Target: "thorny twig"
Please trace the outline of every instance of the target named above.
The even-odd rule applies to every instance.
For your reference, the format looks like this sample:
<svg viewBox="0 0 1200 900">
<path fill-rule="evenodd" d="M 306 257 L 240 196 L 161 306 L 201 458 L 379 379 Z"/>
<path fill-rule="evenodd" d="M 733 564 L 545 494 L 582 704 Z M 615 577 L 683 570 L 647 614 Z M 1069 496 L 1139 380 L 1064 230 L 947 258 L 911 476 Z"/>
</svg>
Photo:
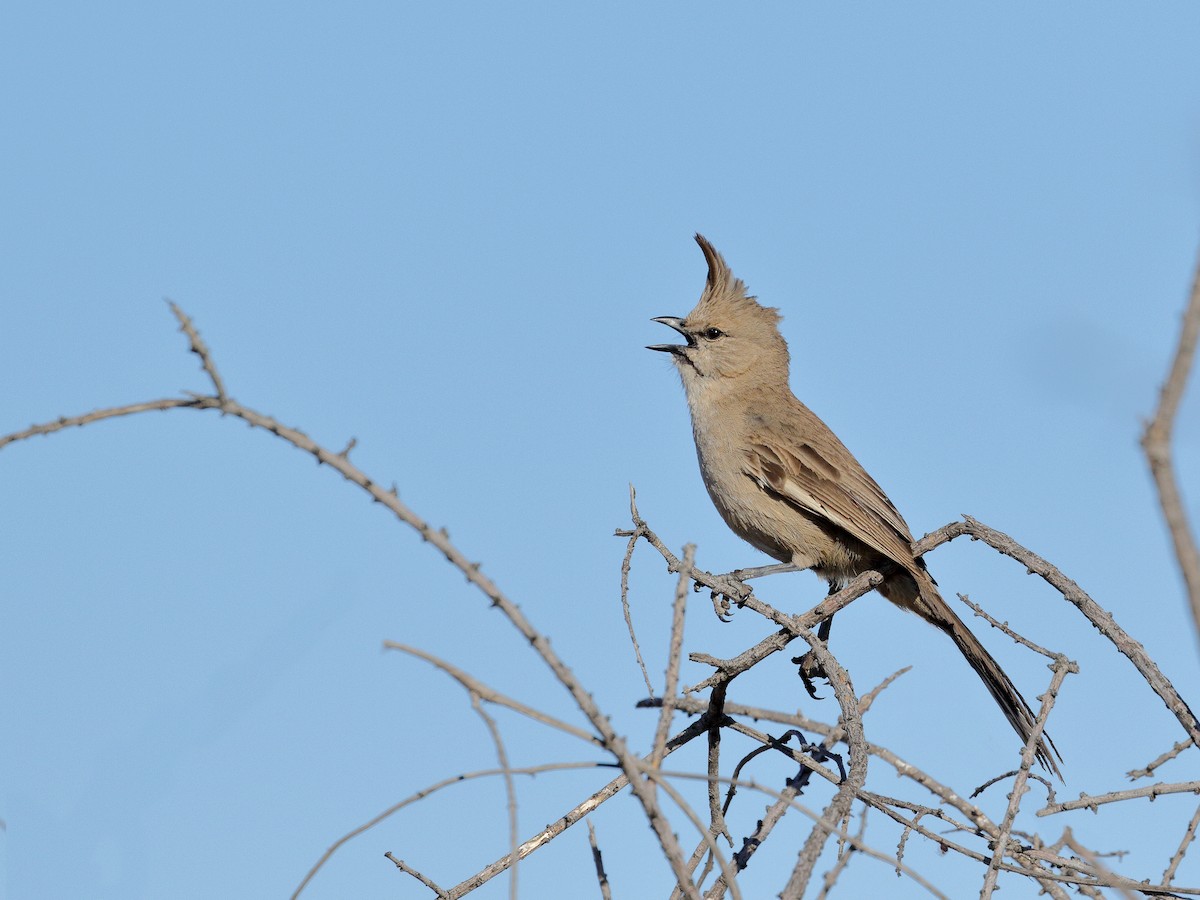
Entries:
<svg viewBox="0 0 1200 900">
<path fill-rule="evenodd" d="M 1179 793 L 1187 793 L 1200 794 L 1200 780 L 1182 783 L 1166 784 L 1161 783 L 1145 787 L 1096 795 L 1081 794 L 1078 799 L 1049 804 L 1037 811 L 1037 816 L 1045 816 L 1076 809 L 1089 809 L 1096 813 L 1101 805 L 1133 799 L 1147 798 L 1152 801 L 1160 796 Z"/>
<path fill-rule="evenodd" d="M 620 593 L 622 610 L 633 648 L 636 660 L 650 696 L 654 696 L 654 688 L 641 652 L 632 620 L 632 613 L 629 601 L 629 578 L 633 554 L 640 536 L 636 531 L 629 535 L 629 539 L 621 566 Z M 634 503 L 634 488 L 630 484 L 630 502 Z"/>
<path fill-rule="evenodd" d="M 1052 708 L 1062 683 L 1068 673 L 1078 672 L 1078 666 L 1060 655 L 1054 662 L 1051 684 L 1042 697 L 1042 705 L 1023 748 L 1021 762 L 1013 784 L 1005 814 L 1000 824 L 999 834 L 994 843 L 994 853 L 986 873 L 980 900 L 989 900 L 996 889 L 1000 863 L 1007 852 L 1016 817 L 1022 798 L 1028 789 L 1027 783 L 1047 718 Z"/>
<path fill-rule="evenodd" d="M 1200 821 L 1200 807 L 1198 807 L 1191 820 L 1181 840 L 1177 850 L 1170 860 L 1161 880 L 1162 885 L 1169 886 L 1191 843 L 1195 838 Z"/>
<path fill-rule="evenodd" d="M 388 851 L 383 855 L 388 859 L 400 870 L 416 879 L 428 888 L 434 892 L 438 900 L 446 900 L 450 896 L 430 879 L 418 871 L 412 868 Z"/>
<path fill-rule="evenodd" d="M 1149 763 L 1144 768 L 1132 770 L 1126 773 L 1131 780 L 1135 780 L 1151 776 L 1156 769 L 1175 758 L 1185 750 L 1195 745 L 1193 739 L 1189 738 L 1174 744 L 1171 748 Z"/>
</svg>

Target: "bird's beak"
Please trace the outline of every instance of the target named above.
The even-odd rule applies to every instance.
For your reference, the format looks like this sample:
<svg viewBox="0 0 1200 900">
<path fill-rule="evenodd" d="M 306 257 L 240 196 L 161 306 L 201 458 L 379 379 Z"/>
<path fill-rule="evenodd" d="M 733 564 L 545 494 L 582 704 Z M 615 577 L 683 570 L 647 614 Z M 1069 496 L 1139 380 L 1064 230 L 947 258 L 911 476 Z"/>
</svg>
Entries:
<svg viewBox="0 0 1200 900">
<path fill-rule="evenodd" d="M 679 317 L 663 316 L 651 320 L 671 327 L 685 337 L 688 341 L 688 345 L 668 344 L 648 345 L 647 349 L 678 354 L 682 354 L 689 346 L 693 345 L 693 340 L 682 326 L 682 321 Z"/>
</svg>

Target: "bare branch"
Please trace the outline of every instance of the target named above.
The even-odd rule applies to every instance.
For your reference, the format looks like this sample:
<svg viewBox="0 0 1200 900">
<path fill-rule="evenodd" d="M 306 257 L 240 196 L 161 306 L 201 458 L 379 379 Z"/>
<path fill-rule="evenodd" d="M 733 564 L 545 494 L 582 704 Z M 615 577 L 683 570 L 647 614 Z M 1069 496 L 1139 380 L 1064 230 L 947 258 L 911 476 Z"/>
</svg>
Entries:
<svg viewBox="0 0 1200 900">
<path fill-rule="evenodd" d="M 778 798 L 759 821 L 754 833 L 743 840 L 743 846 L 734 857 L 739 871 L 746 868 L 754 854 L 763 844 L 794 800 L 807 785 L 809 775 L 817 770 L 806 757 L 800 759 L 801 769 L 797 776 L 788 779 Z M 766 743 L 767 736 L 755 736 L 761 745 L 735 767 L 725 808 L 729 807 L 740 770 L 754 756 L 768 747 L 779 750 L 788 736 Z M 888 677 L 859 700 L 858 706 L 860 715 L 865 714 L 877 697 L 897 678 L 912 667 L 906 667 Z M 793 720 L 799 717 L 733 705 L 729 712 L 736 715 L 750 715 L 756 719 L 764 718 L 796 724 Z M 830 730 L 822 744 L 813 755 L 818 758 L 843 736 L 843 729 L 841 725 Z M 706 897 L 717 900 L 723 895 L 723 882 L 719 881 Z M 743 733 L 750 734 L 750 729 L 737 728 Z M 825 892 L 831 883 L 827 878 Z M 788 732 L 799 736 L 800 731 Z"/>
<path fill-rule="evenodd" d="M 1078 799 L 1049 804 L 1036 812 L 1039 817 L 1076 809 L 1091 809 L 1094 813 L 1099 805 L 1139 798 L 1148 798 L 1152 801 L 1158 797 L 1178 793 L 1187 793 L 1200 794 L 1200 781 L 1167 784 L 1161 783 L 1145 787 L 1092 796 L 1082 793 Z"/>
<path fill-rule="evenodd" d="M 402 871 L 418 880 L 427 887 L 434 892 L 439 900 L 444 900 L 449 896 L 430 879 L 421 873 L 413 869 L 401 860 L 393 855 L 390 850 L 383 855 L 388 859 L 393 862 L 396 867 Z"/>
<path fill-rule="evenodd" d="M 1144 882 L 1140 883 L 1114 875 L 1106 870 L 1099 870 L 1077 859 L 1068 859 L 1051 852 L 1035 848 L 1017 849 L 1013 848 L 1009 851 L 1017 865 L 1002 862 L 997 865 L 1001 870 L 1032 877 L 1056 897 L 1064 896 L 1060 890 L 1054 888 L 1055 882 L 1087 887 L 1129 887 L 1153 894 L 1168 893 L 1162 889 L 1147 888 Z M 944 850 L 951 850 L 982 863 L 990 863 L 992 857 L 978 852 L 951 840 L 943 834 L 935 834 L 914 819 L 909 819 L 898 813 L 886 799 L 867 792 L 860 792 L 859 798 L 895 821 L 934 842 Z M 1175 892 L 1200 895 L 1200 890 L 1174 888 Z M 922 813 L 941 817 L 936 810 L 926 809 Z M 1047 865 L 1059 868 L 1063 872 L 1054 872 L 1047 869 Z"/>
<path fill-rule="evenodd" d="M 597 842 L 593 823 L 589 819 L 587 823 L 590 845 L 592 850 L 593 860 L 600 888 L 602 900 L 612 900 L 611 888 L 605 871 L 601 852 Z"/>
<path fill-rule="evenodd" d="M 989 900 L 996 888 L 1000 862 L 1008 851 L 1008 845 L 1022 798 L 1028 790 L 1027 783 L 1046 721 L 1052 709 L 1063 680 L 1070 671 L 1078 672 L 1078 666 L 1060 655 L 1054 662 L 1051 684 L 1042 697 L 1042 705 L 1022 751 L 1021 763 L 1016 775 L 1005 814 L 1000 825 L 1000 831 L 994 843 L 994 852 L 986 873 L 980 900 Z"/>
<path fill-rule="evenodd" d="M 504 776 L 505 770 L 497 768 L 460 774 L 439 781 L 403 799 L 336 840 L 311 867 L 291 896 L 291 900 L 296 899 L 324 865 L 340 847 L 369 830 L 400 810 L 448 787 L 487 777 Z M 599 763 L 589 761 L 568 763 L 550 763 L 534 766 L 508 769 L 509 774 L 534 775 L 538 773 L 601 767 Z M 506 855 L 505 862 L 510 861 Z"/>
<path fill-rule="evenodd" d="M 509 837 L 511 853 L 510 899 L 515 900 L 518 896 L 518 871 L 519 853 L 518 808 L 515 784 L 506 749 L 497 724 L 483 707 L 478 693 L 471 691 L 470 696 L 472 707 L 485 723 L 495 746 L 500 767 L 503 773 L 506 793 L 509 824 Z"/>
<path fill-rule="evenodd" d="M 1061 847 L 1066 847 L 1077 854 L 1088 863 L 1092 870 L 1099 875 L 1101 881 L 1107 882 L 1106 886 L 1114 887 L 1127 900 L 1134 900 L 1139 891 L 1136 886 L 1107 869 L 1100 861 L 1101 855 L 1084 846 L 1075 840 L 1071 829 L 1067 826 L 1064 830 L 1060 840 L 1053 845 L 1052 849 L 1056 851 Z"/>
<path fill-rule="evenodd" d="M 595 746 L 602 746 L 602 742 L 593 734 L 556 718 L 505 695 L 464 671 L 424 650 L 392 641 L 383 641 L 383 648 L 403 652 L 426 661 L 448 674 L 470 692 L 477 695 L 483 700 L 508 708 L 529 718 L 585 741 Z"/>
<path fill-rule="evenodd" d="M 1177 482 L 1172 458 L 1171 439 L 1177 412 L 1187 384 L 1200 334 L 1200 264 L 1198 264 L 1187 308 L 1183 315 L 1179 341 L 1166 379 L 1160 391 L 1158 406 L 1153 419 L 1146 427 L 1141 442 L 1158 491 L 1160 501 L 1184 581 L 1198 638 L 1200 635 L 1200 553 L 1188 522 L 1185 508 Z"/>
<path fill-rule="evenodd" d="M 169 307 L 180 324 L 180 329 L 189 339 L 189 349 L 200 358 L 203 369 L 209 377 L 213 385 L 215 396 L 218 400 L 224 402 L 227 398 L 225 387 L 213 361 L 210 351 L 201 338 L 190 318 L 173 302 L 168 300 Z"/>
<path fill-rule="evenodd" d="M 50 422 L 34 425 L 24 430 L 0 436 L 0 450 L 9 444 L 38 436 L 48 435 L 72 427 L 80 427 L 104 420 L 153 411 L 163 411 L 180 408 L 199 409 L 216 409 L 221 407 L 221 401 L 215 397 L 193 397 L 189 398 L 168 398 L 101 409 L 77 416 L 64 416 Z"/>
<path fill-rule="evenodd" d="M 1039 645 L 1017 633 L 1005 622 L 1000 622 L 990 615 L 979 605 L 970 600 L 967 595 L 961 593 L 957 594 L 961 602 L 971 608 L 976 616 L 982 618 L 991 626 L 998 629 L 1018 643 L 1036 652 L 1053 660 L 1057 660 L 1060 655 Z"/>
<path fill-rule="evenodd" d="M 668 661 L 663 693 L 664 698 L 674 698 L 678 690 L 679 674 L 682 652 L 684 618 L 689 590 L 689 581 L 686 575 L 681 574 L 678 580 L 673 606 L 671 634 L 668 652 Z M 671 722 L 673 709 L 669 704 L 663 704 L 655 735 L 653 748 L 648 765 L 652 768 L 660 767 Z M 684 548 L 683 562 L 690 568 L 694 561 L 695 545 L 687 544 Z"/>
<path fill-rule="evenodd" d="M 628 594 L 629 590 L 629 579 L 632 557 L 639 539 L 641 535 L 639 531 L 627 532 L 629 539 L 621 567 L 621 600 L 623 613 L 634 651 L 636 660 L 646 684 L 649 696 L 654 696 L 654 689 L 643 658 L 634 628 Z M 636 491 L 631 483 L 629 487 L 631 509 L 636 509 Z"/>
<path fill-rule="evenodd" d="M 1102 608 L 1072 580 L 1049 562 L 1020 545 L 1009 536 L 989 527 L 969 516 L 963 515 L 967 533 L 1026 566 L 1029 571 L 1039 575 L 1057 590 L 1070 602 L 1106 637 L 1127 657 L 1192 738 L 1200 738 L 1200 722 L 1142 645 L 1118 626 L 1111 614 Z"/>
<path fill-rule="evenodd" d="M 1163 875 L 1162 885 L 1169 886 L 1174 877 L 1178 867 L 1186 854 L 1188 847 L 1195 838 L 1198 826 L 1200 826 L 1200 807 L 1198 807 L 1191 820 L 1182 838 L 1178 849 L 1169 862 L 1168 866 Z"/>
<path fill-rule="evenodd" d="M 911 665 L 907 665 L 894 672 L 861 697 L 859 703 L 860 713 L 864 715 L 871 707 L 879 696 L 893 683 L 913 669 Z M 841 732 L 839 728 L 836 735 L 837 740 L 841 738 Z"/>
<path fill-rule="evenodd" d="M 1162 754 L 1142 769 L 1132 770 L 1127 773 L 1127 777 L 1133 780 L 1150 776 L 1158 767 L 1175 758 L 1184 750 L 1195 745 L 1194 741 L 1190 738 L 1173 745 L 1171 749 Z"/>
<path fill-rule="evenodd" d="M 832 773 L 817 768 L 814 761 L 806 756 L 800 756 L 800 772 L 786 780 L 784 788 L 759 820 L 753 832 L 743 840 L 741 849 L 735 854 L 734 861 L 739 871 L 746 869 L 756 852 L 760 849 L 809 782 L 809 778 L 814 771 L 832 778 Z M 733 726 L 741 733 L 752 734 L 761 744 L 740 761 L 733 771 L 725 805 L 726 810 L 732 801 L 739 783 L 740 771 L 754 758 L 770 749 L 785 753 L 795 760 L 798 755 L 785 744 L 790 736 L 800 732 L 791 732 L 777 739 L 767 735 L 755 734 L 746 726 Z M 724 895 L 726 887 L 725 878 L 720 878 L 706 896 L 706 900 L 720 900 Z"/>
</svg>

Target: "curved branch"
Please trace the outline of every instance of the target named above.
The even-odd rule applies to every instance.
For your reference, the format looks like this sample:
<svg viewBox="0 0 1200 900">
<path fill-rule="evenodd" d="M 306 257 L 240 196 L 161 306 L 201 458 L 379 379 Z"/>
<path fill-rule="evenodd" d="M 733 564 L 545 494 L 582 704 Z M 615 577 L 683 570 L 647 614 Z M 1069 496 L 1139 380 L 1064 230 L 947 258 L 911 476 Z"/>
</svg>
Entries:
<svg viewBox="0 0 1200 900">
<path fill-rule="evenodd" d="M 1028 571 L 1039 575 L 1057 590 L 1083 614 L 1101 634 L 1108 638 L 1122 654 L 1126 656 L 1180 723 L 1191 738 L 1200 744 L 1200 722 L 1142 645 L 1123 630 L 1109 613 L 1098 604 L 1074 581 L 1066 576 L 1054 565 L 1021 545 L 1007 535 L 989 527 L 969 516 L 964 515 L 965 532 L 983 541 L 1001 553 L 1025 565 Z"/>
</svg>

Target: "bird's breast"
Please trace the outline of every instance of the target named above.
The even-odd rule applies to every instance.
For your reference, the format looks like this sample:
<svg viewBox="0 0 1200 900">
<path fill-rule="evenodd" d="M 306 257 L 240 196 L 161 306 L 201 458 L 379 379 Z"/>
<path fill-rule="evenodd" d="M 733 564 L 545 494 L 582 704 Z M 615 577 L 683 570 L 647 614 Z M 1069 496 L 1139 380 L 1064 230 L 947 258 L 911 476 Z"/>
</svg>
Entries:
<svg viewBox="0 0 1200 900">
<path fill-rule="evenodd" d="M 834 540 L 818 520 L 769 492 L 747 473 L 744 441 L 706 429 L 697 428 L 695 433 L 697 454 L 703 480 L 714 505 L 728 526 L 740 537 L 761 551 L 781 561 L 802 563 L 806 567 L 819 564 L 835 551 Z"/>
</svg>

